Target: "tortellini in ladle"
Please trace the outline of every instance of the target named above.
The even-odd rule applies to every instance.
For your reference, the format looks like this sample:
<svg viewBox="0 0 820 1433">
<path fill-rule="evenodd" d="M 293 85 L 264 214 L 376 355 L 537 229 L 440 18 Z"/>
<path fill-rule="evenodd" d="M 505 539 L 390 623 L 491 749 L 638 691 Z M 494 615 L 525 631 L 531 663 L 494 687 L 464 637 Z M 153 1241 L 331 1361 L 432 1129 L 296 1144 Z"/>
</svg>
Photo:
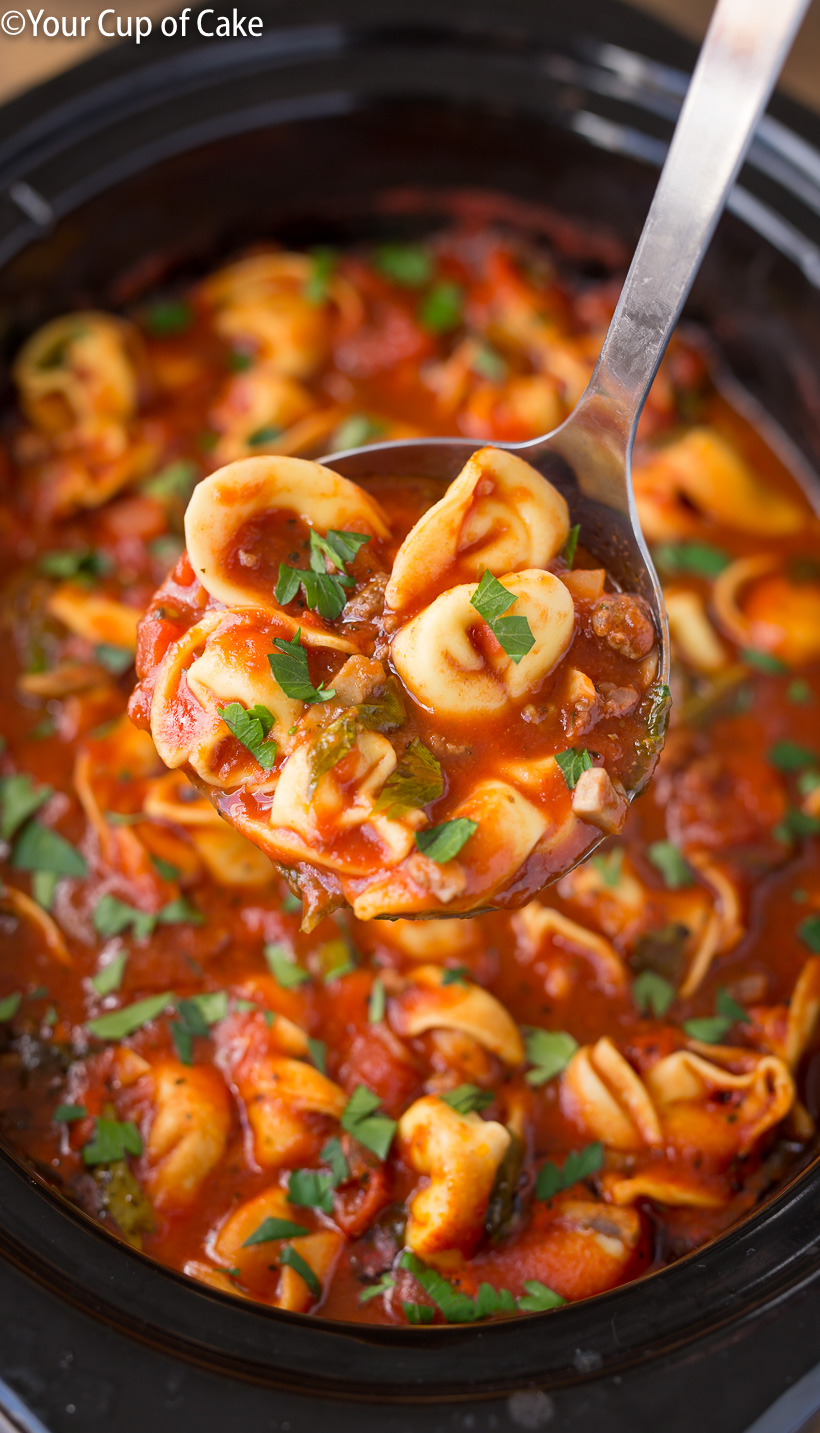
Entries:
<svg viewBox="0 0 820 1433">
<path fill-rule="evenodd" d="M 183 769 L 226 819 L 280 865 L 302 896 L 308 927 L 334 906 L 348 902 L 358 916 L 460 914 L 491 905 L 518 905 L 578 859 L 626 814 L 628 777 L 653 704 L 652 628 L 638 598 L 606 595 L 604 574 L 589 563 L 573 570 L 576 540 L 564 498 L 538 472 L 512 454 L 488 448 L 478 451 L 432 507 L 429 483 L 356 485 L 317 463 L 277 455 L 234 462 L 199 483 L 186 512 L 187 555 L 152 603 L 140 637 L 134 719 L 149 726 L 158 752 L 169 767 Z M 635 723 L 609 720 L 595 681 L 628 693 Z M 638 650 L 623 637 L 637 626 L 649 635 Z M 572 648 L 574 681 L 567 681 L 563 661 Z"/>
</svg>

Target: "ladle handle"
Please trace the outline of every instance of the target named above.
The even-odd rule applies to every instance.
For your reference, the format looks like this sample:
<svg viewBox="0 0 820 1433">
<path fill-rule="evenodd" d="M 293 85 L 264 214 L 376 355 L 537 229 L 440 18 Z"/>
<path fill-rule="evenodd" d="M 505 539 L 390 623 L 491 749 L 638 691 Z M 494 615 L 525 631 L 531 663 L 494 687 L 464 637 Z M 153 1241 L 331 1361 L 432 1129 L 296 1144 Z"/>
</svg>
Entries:
<svg viewBox="0 0 820 1433">
<path fill-rule="evenodd" d="M 625 446 L 629 444 L 656 371 L 757 126 L 810 0 L 718 0 L 677 124 L 650 210 L 595 370 L 584 398 L 598 406 L 604 398 L 612 422 Z"/>
</svg>

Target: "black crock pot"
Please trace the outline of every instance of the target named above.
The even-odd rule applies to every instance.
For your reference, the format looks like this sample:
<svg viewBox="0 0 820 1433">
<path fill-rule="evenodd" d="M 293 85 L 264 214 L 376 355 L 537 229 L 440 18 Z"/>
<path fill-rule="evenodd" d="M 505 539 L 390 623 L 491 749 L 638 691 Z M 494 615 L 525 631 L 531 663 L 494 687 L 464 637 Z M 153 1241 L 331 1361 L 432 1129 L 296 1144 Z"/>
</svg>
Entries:
<svg viewBox="0 0 820 1433">
<path fill-rule="evenodd" d="M 614 0 L 468 0 L 281 0 L 261 7 L 264 35 L 243 41 L 152 36 L 147 45 L 115 48 L 6 106 L 0 115 L 0 345 L 7 356 L 31 327 L 73 305 L 125 303 L 149 284 L 196 272 L 247 240 L 268 236 L 299 244 L 422 230 L 453 211 L 495 218 L 542 235 L 590 275 L 624 269 L 641 225 L 694 55 L 685 41 Z M 459 1433 L 557 1428 L 564 1432 L 740 1433 L 769 1408 L 758 1433 L 792 1433 L 820 1402 L 820 1254 L 820 1161 L 810 1162 L 745 1222 L 664 1272 L 559 1312 L 485 1327 L 406 1329 L 356 1327 L 242 1304 L 164 1270 L 112 1239 L 0 1147 L 0 1411 L 12 1428 L 91 1433 L 185 1433 L 237 1427 L 274 1433 Z M 820 122 L 782 97 L 775 98 L 687 310 L 713 333 L 734 373 L 779 421 L 809 468 L 820 466 Z"/>
</svg>

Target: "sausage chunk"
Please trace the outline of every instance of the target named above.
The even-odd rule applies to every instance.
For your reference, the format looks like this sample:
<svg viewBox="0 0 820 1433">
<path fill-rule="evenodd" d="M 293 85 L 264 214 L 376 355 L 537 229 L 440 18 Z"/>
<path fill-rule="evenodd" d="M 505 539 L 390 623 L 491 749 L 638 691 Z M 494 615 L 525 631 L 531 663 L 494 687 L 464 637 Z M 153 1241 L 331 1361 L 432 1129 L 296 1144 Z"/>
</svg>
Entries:
<svg viewBox="0 0 820 1433">
<path fill-rule="evenodd" d="M 648 655 L 655 642 L 655 630 L 645 606 L 640 599 L 624 594 L 606 594 L 596 602 L 591 615 L 592 630 L 596 636 L 603 639 L 614 651 L 636 660 Z"/>
</svg>

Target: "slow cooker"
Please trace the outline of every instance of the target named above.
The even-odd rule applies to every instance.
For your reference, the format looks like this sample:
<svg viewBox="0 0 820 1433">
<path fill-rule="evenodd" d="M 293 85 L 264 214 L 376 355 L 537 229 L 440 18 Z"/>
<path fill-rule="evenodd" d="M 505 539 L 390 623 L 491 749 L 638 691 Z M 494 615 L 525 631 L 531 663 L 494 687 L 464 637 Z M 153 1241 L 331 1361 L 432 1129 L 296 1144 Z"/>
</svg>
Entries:
<svg viewBox="0 0 820 1433">
<path fill-rule="evenodd" d="M 638 235 L 695 56 L 691 45 L 616 0 L 575 0 L 573 7 L 519 0 L 281 0 L 260 6 L 263 34 L 244 40 L 152 37 L 140 46 L 118 46 L 5 106 L 0 132 L 0 336 L 5 355 L 38 323 L 71 307 L 122 303 L 161 278 L 194 274 L 243 243 L 264 237 L 295 243 L 343 242 L 364 235 L 419 233 L 452 213 L 489 217 L 547 238 L 590 275 L 623 271 Z M 235 1301 L 166 1270 L 114 1240 L 5 1149 L 0 1150 L 0 1428 L 117 1433 L 245 1427 L 280 1433 L 531 1430 L 712 1429 L 783 1433 L 806 1425 L 820 1398 L 820 1162 L 811 1160 L 746 1220 L 667 1270 L 560 1312 L 486 1327 L 376 1328 L 309 1319 Z M 820 464 L 820 120 L 781 97 L 775 97 L 689 303 L 688 313 L 711 333 L 735 377 L 780 423 L 809 469 Z"/>
</svg>

